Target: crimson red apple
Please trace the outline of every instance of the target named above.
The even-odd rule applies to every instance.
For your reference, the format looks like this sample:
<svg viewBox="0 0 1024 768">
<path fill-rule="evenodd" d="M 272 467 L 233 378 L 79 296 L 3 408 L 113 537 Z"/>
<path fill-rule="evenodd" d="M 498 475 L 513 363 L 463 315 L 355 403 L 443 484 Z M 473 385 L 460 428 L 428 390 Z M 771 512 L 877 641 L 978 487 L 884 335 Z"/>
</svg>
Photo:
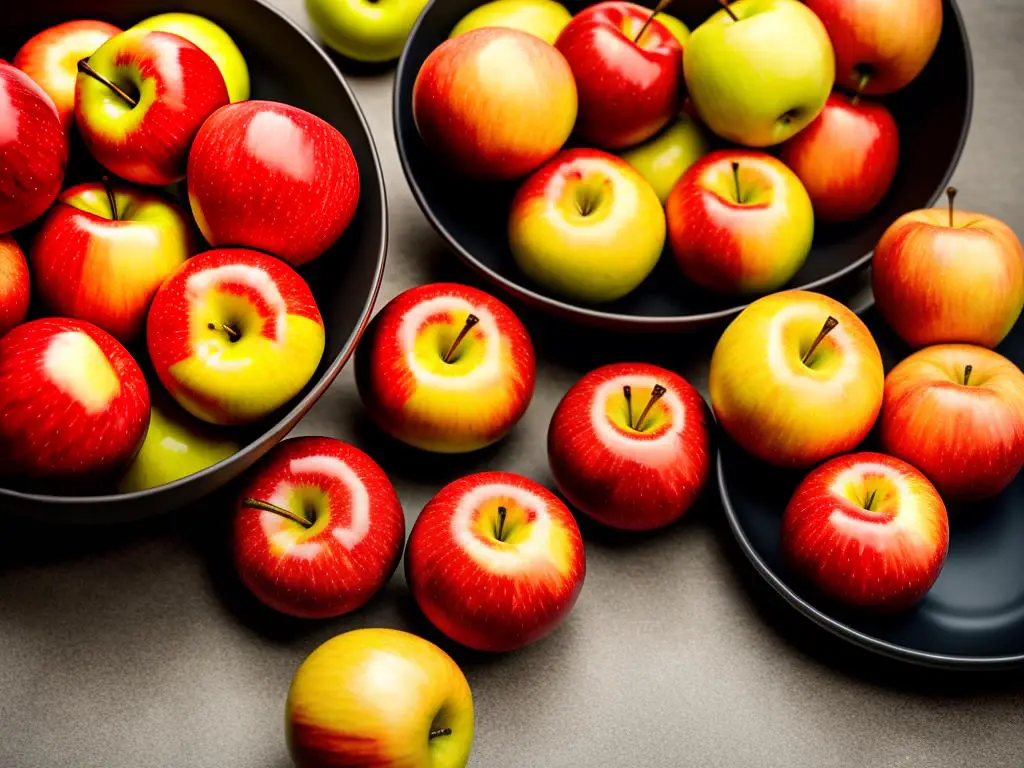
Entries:
<svg viewBox="0 0 1024 768">
<path fill-rule="evenodd" d="M 29 308 L 30 298 L 30 278 L 27 263 L 23 253 L 14 239 L 8 235 L 0 235 L 0 337 L 24 321 Z"/>
</svg>

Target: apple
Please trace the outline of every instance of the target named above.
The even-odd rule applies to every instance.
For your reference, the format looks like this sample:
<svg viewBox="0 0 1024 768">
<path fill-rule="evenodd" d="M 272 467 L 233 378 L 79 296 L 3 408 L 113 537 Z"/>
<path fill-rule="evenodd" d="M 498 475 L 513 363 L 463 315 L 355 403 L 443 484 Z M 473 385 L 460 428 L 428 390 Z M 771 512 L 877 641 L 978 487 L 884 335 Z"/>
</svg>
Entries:
<svg viewBox="0 0 1024 768">
<path fill-rule="evenodd" d="M 880 425 L 880 438 L 884 450 L 909 462 L 928 476 L 945 498 L 951 501 L 973 501 L 997 495 L 1011 483 L 1024 465 L 1024 375 L 1016 365 L 996 352 L 978 346 L 953 344 L 934 346 L 918 351 L 897 365 L 887 376 Z"/>
<path fill-rule="evenodd" d="M 517 264 L 528 277 L 553 293 L 589 303 L 610 302 L 633 291 L 652 272 L 664 248 L 666 228 L 664 211 L 652 186 L 625 160 L 596 149 L 572 149 L 560 154 L 525 181 L 513 200 L 509 221 L 510 248 Z"/>
<path fill-rule="evenodd" d="M 156 195 L 129 187 L 87 182 L 65 190 L 44 220 L 32 247 L 30 258 L 40 297 L 55 314 L 90 321 L 125 344 L 142 336 L 150 303 L 158 288 L 194 251 L 190 223 L 182 210 Z"/>
<path fill-rule="evenodd" d="M 55 25 L 33 36 L 15 54 L 12 64 L 26 73 L 48 94 L 55 104 L 66 133 L 70 133 L 74 124 L 74 108 L 78 61 L 91 55 L 111 37 L 122 32 L 119 28 L 105 22 L 94 20 L 74 20 Z"/>
<path fill-rule="evenodd" d="M 0 473 L 21 479 L 93 482 L 124 468 L 134 456 L 146 434 L 150 409 L 149 392 L 141 370 L 126 350 L 111 336 L 89 323 L 63 318 L 46 318 L 22 324 L 0 338 Z"/>
<path fill-rule="evenodd" d="M 94 158 L 111 172 L 129 181 L 153 185 L 168 185 L 184 177 L 189 146 L 203 122 L 219 107 L 228 103 L 228 94 L 223 77 L 214 61 L 193 43 L 177 35 L 142 29 L 132 29 L 112 37 L 87 59 L 79 61 L 75 100 L 75 119 L 85 144 Z"/>
<path fill-rule="evenodd" d="M 287 700 L 286 727 L 289 749 L 296 768 L 326 768 L 330 766 L 406 766 L 418 768 L 464 768 L 468 763 L 474 731 L 473 700 L 467 680 L 455 662 L 443 651 L 423 638 L 393 629 L 357 629 L 331 639 L 315 650 L 300 666 L 293 679 Z"/>
<path fill-rule="evenodd" d="M 475 650 L 501 653 L 519 649 L 550 634 L 570 612 L 584 583 L 585 561 L 583 541 L 573 515 L 551 491 L 526 478 L 506 472 L 485 472 L 458 479 L 441 490 L 424 508 L 411 532 L 405 555 L 406 580 L 418 605 L 430 621 L 450 639 Z"/>
<path fill-rule="evenodd" d="M 296 396 L 316 372 L 325 348 L 324 324 L 311 291 L 301 276 L 282 261 L 249 249 L 217 249 L 192 257 L 163 283 L 153 300 L 147 322 L 147 344 L 156 375 L 179 404 L 193 415 L 210 423 L 224 425 L 244 424 L 263 418 Z"/>
<path fill-rule="evenodd" d="M 247 64 L 241 52 L 233 40 L 223 28 L 205 17 L 187 13 L 165 13 L 148 18 L 137 24 L 134 28 L 165 32 L 178 35 L 192 42 L 213 59 L 224 79 L 230 102 L 247 101 L 250 93 L 250 82 Z"/>
<path fill-rule="evenodd" d="M 578 13 L 559 36 L 556 46 L 569 62 L 579 93 L 579 117 L 575 131 L 584 142 L 608 149 L 619 149 L 645 141 L 666 126 L 679 111 L 682 82 L 682 47 L 671 31 L 660 23 L 650 9 L 628 2 L 599 2 Z"/>
<path fill-rule="evenodd" d="M 1024 248 L 1013 230 L 1002 222 L 983 214 L 954 209 L 955 189 L 949 188 L 949 209 L 920 210 L 902 216 L 884 233 L 875 250 L 873 266 L 873 289 L 880 312 L 897 334 L 913 347 L 956 342 L 996 347 L 1016 324 L 1024 305 Z"/>
<path fill-rule="evenodd" d="M 355 216 L 360 194 L 359 169 L 349 143 L 335 127 L 316 116 L 289 105 L 264 101 L 247 101 L 220 109 L 206 121 L 197 135 L 188 159 L 188 192 L 192 211 L 205 238 L 214 246 L 241 246 L 269 252 L 297 267 L 318 258 L 342 236 Z"/>
<path fill-rule="evenodd" d="M 799 486 L 784 512 L 781 533 L 781 549 L 791 568 L 833 598 L 856 607 L 886 612 L 905 610 L 919 601 L 937 580 L 948 552 L 949 530 L 946 507 L 935 488 L 918 470 L 901 460 L 879 453 L 857 453 L 833 459 L 810 473 Z"/>
<path fill-rule="evenodd" d="M 52 99 L 27 74 L 0 60 L 0 104 L 5 105 L 0 111 L 0 236 L 34 221 L 46 211 L 60 192 L 69 156 L 68 141 Z"/>
<path fill-rule="evenodd" d="M 780 157 L 799 177 L 811 198 L 815 215 L 822 221 L 841 222 L 850 221 L 861 217 L 876 207 L 889 190 L 896 175 L 900 151 L 899 132 L 893 116 L 884 105 L 833 92 L 820 115 L 809 126 L 781 146 Z"/>
<path fill-rule="evenodd" d="M 808 467 L 834 455 L 850 451 L 860 443 L 875 424 L 882 404 L 884 373 L 880 351 L 866 326 L 851 310 L 828 296 L 804 291 L 785 291 L 753 301 L 726 329 L 713 352 L 709 376 L 711 404 L 719 424 L 744 450 L 769 463 L 787 467 Z"/>
<path fill-rule="evenodd" d="M 899 3 L 888 0 L 805 0 L 806 4 L 824 23 L 835 49 L 835 66 L 838 85 L 876 95 L 893 93 L 909 84 L 925 67 L 935 50 L 942 30 L 943 16 L 942 0 L 903 0 Z"/>
<path fill-rule="evenodd" d="M 806 261 L 811 250 L 814 232 L 814 217 L 811 199 L 798 177 L 779 160 L 763 152 L 751 150 L 721 150 L 712 153 L 695 163 L 686 171 L 670 195 L 666 207 L 669 238 L 672 250 L 684 274 L 698 285 L 714 291 L 737 294 L 756 294 L 776 290 L 792 279 Z"/>
<path fill-rule="evenodd" d="M 405 540 L 405 520 L 400 501 L 386 474 L 371 458 L 357 448 L 327 436 L 289 439 L 275 447 L 250 475 L 241 494 L 233 522 L 234 561 L 241 580 L 258 599 L 275 610 L 295 617 L 315 619 L 334 618 L 357 610 L 381 589 L 396 570 Z"/>
<path fill-rule="evenodd" d="M 306 8 L 314 27 L 325 43 L 343 56 L 354 60 L 366 62 L 386 62 L 399 57 L 416 21 L 429 0 L 306 0 Z"/>
<path fill-rule="evenodd" d="M 502 27 L 515 29 L 533 34 L 553 45 L 561 32 L 573 17 L 564 6 L 554 0 L 493 0 L 476 8 L 464 17 L 452 30 L 451 37 L 455 37 L 477 29 L 488 27 Z"/>
<path fill-rule="evenodd" d="M 663 13 L 659 13 L 657 19 L 663 26 L 669 30 L 679 43 L 684 50 L 688 42 L 691 35 L 690 29 L 679 19 L 669 14 Z"/>
<path fill-rule="evenodd" d="M 419 71 L 413 90 L 413 109 L 416 126 L 425 144 L 438 155 L 439 161 L 458 172 L 481 179 L 512 180 L 532 172 L 554 156 L 568 140 L 577 119 L 577 91 L 573 73 L 564 57 L 552 46 L 530 33 L 504 28 L 481 28 L 447 41 L 430 54 Z"/>
<path fill-rule="evenodd" d="M 686 380 L 673 372 L 648 364 L 622 363 L 605 366 L 589 373 L 568 391 L 553 415 L 548 434 L 548 457 L 556 485 L 571 504 L 602 524 L 622 530 L 644 531 L 663 527 L 677 521 L 690 508 L 708 479 L 710 464 L 710 442 L 703 398 Z"/>
<path fill-rule="evenodd" d="M 822 110 L 832 89 L 835 77 L 833 49 L 825 27 L 813 12 L 796 0 L 738 0 L 719 11 L 695 30 L 687 43 L 684 70 L 689 95 L 701 119 L 713 131 L 727 140 L 753 147 L 764 147 L 778 144 L 795 135 L 814 120 Z"/>
<path fill-rule="evenodd" d="M 0 338 L 24 321 L 28 312 L 30 300 L 30 277 L 25 257 L 16 241 L 10 235 L 0 235 Z"/>
<path fill-rule="evenodd" d="M 662 204 L 666 203 L 673 188 L 690 166 L 710 151 L 709 138 L 703 128 L 695 119 L 681 112 L 677 119 L 663 131 L 646 142 L 623 152 L 621 156 L 631 165 L 652 185 Z"/>
<path fill-rule="evenodd" d="M 439 283 L 412 288 L 395 298 L 374 318 L 356 351 L 356 376 L 359 392 L 368 412 L 379 427 L 397 439 L 420 449 L 442 453 L 461 453 L 476 450 L 500 440 L 523 416 L 533 395 L 536 376 L 536 362 L 532 343 L 524 326 L 505 304 L 476 288 L 455 284 Z"/>
</svg>

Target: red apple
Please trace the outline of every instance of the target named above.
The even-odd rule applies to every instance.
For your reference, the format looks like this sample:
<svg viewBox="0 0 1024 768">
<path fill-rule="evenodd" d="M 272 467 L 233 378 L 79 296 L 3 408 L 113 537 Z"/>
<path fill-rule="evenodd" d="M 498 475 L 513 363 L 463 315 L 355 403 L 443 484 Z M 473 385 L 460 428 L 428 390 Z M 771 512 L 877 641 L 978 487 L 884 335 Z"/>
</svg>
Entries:
<svg viewBox="0 0 1024 768">
<path fill-rule="evenodd" d="M 0 339 L 0 473 L 22 478 L 92 480 L 115 473 L 129 463 L 145 438 L 150 412 L 149 392 L 141 370 L 126 350 L 113 337 L 89 323 L 62 318 L 37 320 L 21 325 Z"/>
<path fill-rule="evenodd" d="M 861 608 L 891 611 L 906 609 L 920 600 L 936 581 L 946 558 L 949 536 L 947 513 L 940 495 L 924 475 L 900 459 L 876 453 L 855 453 L 832 460 L 814 470 L 798 487 L 783 516 L 780 548 L 793 570 L 832 597 Z"/>
<path fill-rule="evenodd" d="M 710 450 L 704 403 L 699 393 L 679 375 L 653 365 L 624 363 L 605 366 L 589 373 L 571 388 L 555 411 L 548 434 L 548 456 L 556 483 L 571 504 L 603 524 L 624 530 L 651 530 L 675 522 L 689 509 L 707 481 L 710 463 Z"/>
<path fill-rule="evenodd" d="M 405 519 L 398 496 L 383 470 L 361 450 L 326 436 L 288 439 L 273 449 L 252 474 L 241 495 L 233 526 L 235 563 L 242 581 L 263 603 L 280 612 L 303 618 L 333 618 L 358 609 L 383 587 L 398 565 L 405 538 Z"/>
<path fill-rule="evenodd" d="M 417 603 L 433 624 L 454 641 L 476 650 L 502 652 L 518 649 L 549 634 L 570 612 L 584 583 L 585 561 L 583 542 L 573 515 L 551 492 L 525 477 L 503 472 L 486 472 L 465 477 L 446 486 L 427 504 L 412 529 L 405 556 L 406 579 Z"/>
<path fill-rule="evenodd" d="M 23 253 L 14 239 L 7 235 L 0 235 L 0 338 L 24 321 L 28 312 L 30 300 L 30 278 L 27 264 Z"/>
<path fill-rule="evenodd" d="M 887 193 L 895 177 L 900 153 L 899 133 L 894 118 L 884 105 L 833 92 L 820 115 L 806 128 L 782 146 L 780 158 L 793 170 L 803 183 L 812 201 L 815 215 L 821 220 L 838 222 L 856 219 L 871 211 Z"/>
<path fill-rule="evenodd" d="M 359 170 L 348 142 L 336 128 L 310 113 L 288 105 L 263 101 L 245 101 L 223 108 L 210 117 L 199 132 L 188 159 L 188 190 L 192 211 L 204 236 L 214 246 L 244 246 L 271 253 L 298 267 L 311 261 L 331 247 L 348 227 L 356 211 L 360 192 Z"/>
<path fill-rule="evenodd" d="M 994 496 L 1007 487 L 1024 465 L 1024 375 L 1016 365 L 997 353 L 981 347 L 965 345 L 943 345 L 926 348 L 910 356 L 893 369 L 886 378 L 882 412 L 880 419 L 880 436 L 884 450 L 908 461 L 927 475 L 947 500 L 971 501 Z"/>
<path fill-rule="evenodd" d="M 627 2 L 600 2 L 578 13 L 560 34 L 556 46 L 568 60 L 579 92 L 579 117 L 575 131 L 585 142 L 609 149 L 616 149 L 640 143 L 657 133 L 673 119 L 679 110 L 683 78 L 681 45 L 669 29 L 652 16 L 651 9 Z"/>
</svg>

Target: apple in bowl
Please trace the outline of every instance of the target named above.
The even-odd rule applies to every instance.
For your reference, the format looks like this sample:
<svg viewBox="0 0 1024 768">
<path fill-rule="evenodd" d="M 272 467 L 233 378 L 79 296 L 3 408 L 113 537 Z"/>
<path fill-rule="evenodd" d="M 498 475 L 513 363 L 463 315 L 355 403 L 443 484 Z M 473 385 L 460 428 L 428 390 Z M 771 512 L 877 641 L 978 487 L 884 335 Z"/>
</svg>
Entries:
<svg viewBox="0 0 1024 768">
<path fill-rule="evenodd" d="M 0 235 L 0 337 L 24 321 L 28 313 L 31 292 L 28 266 L 24 255 L 16 241 L 10 235 Z"/>
<path fill-rule="evenodd" d="M 451 32 L 451 37 L 456 37 L 474 30 L 487 27 L 503 27 L 515 29 L 535 35 L 550 44 L 554 45 L 559 35 L 572 19 L 570 12 L 560 3 L 553 0 L 492 0 L 474 9 L 461 19 Z"/>
</svg>

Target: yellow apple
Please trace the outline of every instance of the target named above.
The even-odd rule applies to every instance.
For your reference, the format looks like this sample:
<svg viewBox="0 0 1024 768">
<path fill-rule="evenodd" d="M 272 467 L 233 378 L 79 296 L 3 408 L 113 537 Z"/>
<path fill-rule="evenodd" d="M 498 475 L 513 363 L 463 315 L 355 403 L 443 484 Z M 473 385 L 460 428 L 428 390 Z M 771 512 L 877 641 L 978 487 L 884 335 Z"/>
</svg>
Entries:
<svg viewBox="0 0 1024 768">
<path fill-rule="evenodd" d="M 516 29 L 533 34 L 553 45 L 561 32 L 572 18 L 568 10 L 561 4 L 552 0 L 494 0 L 473 10 L 462 19 L 451 32 L 452 38 L 483 27 L 504 27 Z"/>
<path fill-rule="evenodd" d="M 670 31 L 684 49 L 684 52 L 691 33 L 689 28 L 679 19 L 671 15 L 662 13 L 657 16 L 657 20 Z"/>
<path fill-rule="evenodd" d="M 659 134 L 645 142 L 622 153 L 622 157 L 640 173 L 652 186 L 663 204 L 667 201 L 672 189 L 690 166 L 710 151 L 709 138 L 700 123 L 685 113 L 680 115 L 679 119 Z"/>
</svg>

